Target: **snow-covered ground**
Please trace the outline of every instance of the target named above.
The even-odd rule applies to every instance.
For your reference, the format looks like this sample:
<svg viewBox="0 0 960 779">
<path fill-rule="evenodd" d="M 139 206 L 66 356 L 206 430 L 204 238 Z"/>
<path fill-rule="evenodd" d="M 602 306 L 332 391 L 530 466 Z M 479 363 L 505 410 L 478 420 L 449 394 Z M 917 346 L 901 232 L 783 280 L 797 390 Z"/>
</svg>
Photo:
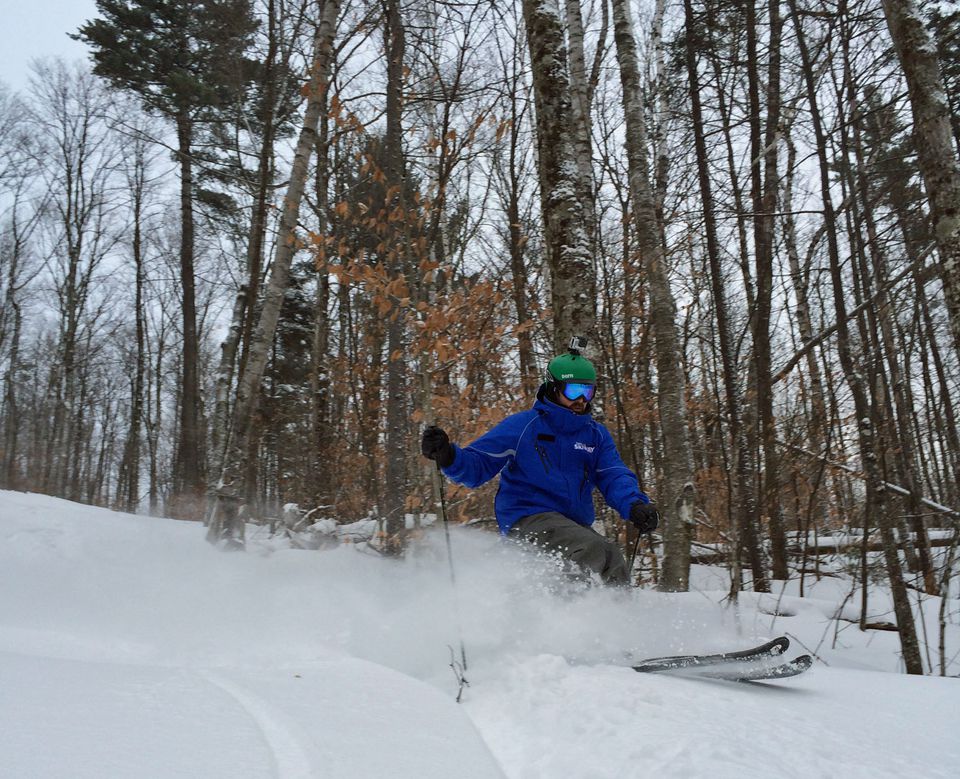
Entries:
<svg viewBox="0 0 960 779">
<path fill-rule="evenodd" d="M 845 579 L 808 580 L 804 600 L 793 581 L 775 597 L 744 594 L 737 608 L 721 605 L 727 583 L 716 569 L 696 569 L 696 591 L 681 594 L 572 588 L 549 563 L 479 530 L 454 529 L 453 547 L 458 587 L 453 593 L 441 530 L 430 530 L 404 562 L 383 559 L 354 546 L 304 552 L 255 534 L 246 553 L 221 553 L 205 543 L 200 525 L 120 514 L 37 495 L 0 491 L 0 778 L 311 777 L 338 779 L 437 777 L 596 779 L 607 777 L 954 777 L 960 774 L 960 744 L 955 719 L 960 696 L 958 679 L 901 675 L 895 633 L 867 632 L 831 619 L 839 607 L 854 616 L 859 602 Z M 797 653 L 815 650 L 819 662 L 801 678 L 749 685 L 633 673 L 630 658 L 746 647 L 778 634 L 790 635 Z M 459 706 L 449 656 L 463 632 L 470 685 Z M 923 603 L 932 661 L 936 668 L 936 599 Z M 889 607 L 881 590 L 871 592 L 871 616 L 881 616 Z M 960 650 L 960 629 L 951 624 L 946 641 L 949 656 Z"/>
</svg>

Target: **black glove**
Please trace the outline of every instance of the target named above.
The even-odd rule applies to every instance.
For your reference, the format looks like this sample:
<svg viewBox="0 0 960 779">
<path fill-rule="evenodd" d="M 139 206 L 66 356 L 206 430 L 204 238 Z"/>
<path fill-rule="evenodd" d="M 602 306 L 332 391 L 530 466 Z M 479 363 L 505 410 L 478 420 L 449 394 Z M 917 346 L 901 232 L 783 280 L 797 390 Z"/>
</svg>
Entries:
<svg viewBox="0 0 960 779">
<path fill-rule="evenodd" d="M 638 501 L 631 506 L 629 519 L 637 528 L 640 533 L 647 533 L 651 532 L 657 528 L 659 524 L 659 513 L 655 504 Z"/>
<path fill-rule="evenodd" d="M 441 468 L 445 468 L 453 464 L 455 457 L 455 451 L 446 432 L 440 427 L 431 425 L 426 428 L 422 434 L 421 449 L 423 456 L 437 462 Z"/>
</svg>

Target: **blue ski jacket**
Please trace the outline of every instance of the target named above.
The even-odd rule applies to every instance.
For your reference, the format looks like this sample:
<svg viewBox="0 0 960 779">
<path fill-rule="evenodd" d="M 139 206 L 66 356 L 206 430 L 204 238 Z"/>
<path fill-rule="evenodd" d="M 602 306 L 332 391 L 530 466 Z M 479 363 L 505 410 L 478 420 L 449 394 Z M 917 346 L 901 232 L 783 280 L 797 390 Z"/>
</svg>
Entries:
<svg viewBox="0 0 960 779">
<path fill-rule="evenodd" d="M 511 415 L 465 448 L 454 445 L 455 459 L 443 472 L 451 480 L 471 488 L 481 486 L 499 473 L 501 483 L 494 503 L 500 533 L 506 535 L 519 519 L 533 514 L 555 511 L 585 526 L 591 526 L 595 518 L 592 496 L 593 487 L 599 488 L 607 503 L 626 520 L 634 502 L 651 502 L 640 489 L 637 477 L 623 462 L 607 428 L 586 414 L 579 415 L 545 398 L 542 386 L 532 409 Z"/>
</svg>

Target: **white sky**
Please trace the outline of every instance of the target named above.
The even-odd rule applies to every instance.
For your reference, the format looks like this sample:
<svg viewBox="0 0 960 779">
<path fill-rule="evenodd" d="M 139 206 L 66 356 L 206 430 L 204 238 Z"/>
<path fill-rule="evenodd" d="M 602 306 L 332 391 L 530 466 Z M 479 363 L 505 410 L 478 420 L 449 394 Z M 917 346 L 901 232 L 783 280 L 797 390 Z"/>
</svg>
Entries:
<svg viewBox="0 0 960 779">
<path fill-rule="evenodd" d="M 68 33 L 74 33 L 82 23 L 96 16 L 95 0 L 0 0 L 0 80 L 14 91 L 22 91 L 27 88 L 29 76 L 29 63 L 36 58 L 61 56 L 69 61 L 82 60 L 87 57 L 86 45 L 68 38 Z"/>
</svg>

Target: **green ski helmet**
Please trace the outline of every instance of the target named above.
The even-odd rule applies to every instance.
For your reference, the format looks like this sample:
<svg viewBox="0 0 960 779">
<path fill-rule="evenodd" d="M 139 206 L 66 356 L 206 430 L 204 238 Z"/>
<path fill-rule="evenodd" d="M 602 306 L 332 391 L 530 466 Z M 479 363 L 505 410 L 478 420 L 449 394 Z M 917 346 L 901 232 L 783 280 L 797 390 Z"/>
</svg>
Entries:
<svg viewBox="0 0 960 779">
<path fill-rule="evenodd" d="M 566 353 L 553 358 L 548 365 L 549 379 L 555 382 L 570 381 L 588 383 L 596 383 L 597 377 L 596 371 L 592 363 L 586 358 L 578 354 Z"/>
<path fill-rule="evenodd" d="M 572 401 L 582 397 L 589 405 L 596 391 L 597 374 L 593 364 L 585 357 L 580 354 L 580 350 L 586 346 L 586 339 L 575 337 L 571 341 L 569 353 L 556 356 L 548 365 L 547 380 L 549 388 L 556 397 L 562 393 L 567 400 Z"/>
</svg>

